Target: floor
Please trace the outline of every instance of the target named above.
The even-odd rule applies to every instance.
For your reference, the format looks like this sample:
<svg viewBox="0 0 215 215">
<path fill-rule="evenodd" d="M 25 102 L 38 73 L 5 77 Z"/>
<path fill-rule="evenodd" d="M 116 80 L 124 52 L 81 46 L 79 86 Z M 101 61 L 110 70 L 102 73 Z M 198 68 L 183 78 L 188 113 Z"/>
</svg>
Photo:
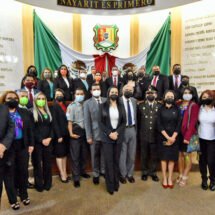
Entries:
<svg viewBox="0 0 215 215">
<path fill-rule="evenodd" d="M 121 185 L 119 191 L 112 196 L 106 192 L 104 180 L 102 177 L 100 185 L 94 186 L 91 179 L 83 179 L 81 182 L 81 187 L 77 189 L 74 188 L 72 182 L 67 184 L 63 184 L 60 182 L 58 177 L 53 177 L 53 188 L 48 192 L 39 193 L 34 190 L 29 190 L 29 195 L 31 199 L 31 205 L 27 206 L 21 205 L 21 209 L 15 212 L 10 209 L 5 192 L 3 194 L 0 213 L 2 215 L 19 214 L 42 215 L 40 214 L 53 215 L 112 215 L 153 215 L 157 214 L 162 215 L 183 215 L 187 214 L 198 215 L 215 215 L 215 192 L 201 190 L 200 185 L 200 176 L 198 172 L 192 172 L 189 178 L 188 185 L 182 188 L 176 185 L 173 189 L 163 189 L 160 182 L 154 182 L 150 179 L 146 182 L 140 181 L 140 173 L 136 171 L 135 175 L 136 183 Z M 158 172 L 159 177 L 162 175 Z M 176 173 L 173 177 L 177 177 Z"/>
</svg>

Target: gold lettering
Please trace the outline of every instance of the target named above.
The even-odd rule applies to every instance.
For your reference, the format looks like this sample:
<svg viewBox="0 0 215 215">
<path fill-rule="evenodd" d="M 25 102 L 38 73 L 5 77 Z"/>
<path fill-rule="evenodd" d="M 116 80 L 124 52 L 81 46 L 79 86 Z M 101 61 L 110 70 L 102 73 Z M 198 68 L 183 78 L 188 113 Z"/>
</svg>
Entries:
<svg viewBox="0 0 215 215">
<path fill-rule="evenodd" d="M 95 5 L 96 10 L 98 7 L 98 1 L 95 1 L 94 3 Z"/>
<path fill-rule="evenodd" d="M 88 0 L 84 0 L 84 8 L 89 8 L 89 4 Z"/>
<path fill-rule="evenodd" d="M 113 5 L 114 10 L 115 9 L 117 5 L 117 2 L 114 2 Z"/>
<path fill-rule="evenodd" d="M 133 8 L 134 6 L 134 2 L 132 1 L 128 1 L 128 8 Z"/>
<path fill-rule="evenodd" d="M 122 6 L 122 2 L 118 2 L 118 9 L 122 9 L 123 7 Z"/>
<path fill-rule="evenodd" d="M 102 9 L 105 9 L 106 8 L 105 5 L 106 2 L 102 1 Z"/>
<path fill-rule="evenodd" d="M 58 4 L 62 5 L 65 5 L 66 4 L 65 0 L 59 0 L 58 3 Z"/>
<path fill-rule="evenodd" d="M 145 4 L 145 0 L 142 0 L 141 3 L 142 8 L 144 5 L 145 7 L 146 2 Z"/>
<path fill-rule="evenodd" d="M 124 9 L 128 8 L 127 7 L 127 1 L 124 1 Z"/>
<path fill-rule="evenodd" d="M 76 8 L 76 0 L 72 0 L 74 8 L 75 6 Z M 69 2 L 71 0 L 67 1 Z M 70 3 L 71 5 L 71 2 Z"/>
<path fill-rule="evenodd" d="M 107 8 L 111 8 L 111 2 L 108 1 L 107 4 Z"/>
<path fill-rule="evenodd" d="M 93 1 L 90 1 L 90 8 L 93 8 Z"/>
<path fill-rule="evenodd" d="M 79 0 L 77 7 L 78 7 L 82 8 L 83 7 L 82 3 L 83 2 Z"/>
<path fill-rule="evenodd" d="M 134 7 L 139 7 L 140 5 L 140 4 L 139 0 L 136 0 L 136 6 Z"/>
</svg>

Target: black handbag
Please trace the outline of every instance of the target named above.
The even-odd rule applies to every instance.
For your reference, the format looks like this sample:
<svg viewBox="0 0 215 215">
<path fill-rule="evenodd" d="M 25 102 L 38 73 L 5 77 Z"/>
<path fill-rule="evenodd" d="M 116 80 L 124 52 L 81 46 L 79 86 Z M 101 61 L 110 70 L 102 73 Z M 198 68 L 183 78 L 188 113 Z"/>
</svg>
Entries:
<svg viewBox="0 0 215 215">
<path fill-rule="evenodd" d="M 81 137 L 85 136 L 85 129 L 81 128 L 77 123 L 73 123 L 72 127 L 73 125 L 72 129 L 73 127 L 73 133 L 80 136 Z"/>
</svg>

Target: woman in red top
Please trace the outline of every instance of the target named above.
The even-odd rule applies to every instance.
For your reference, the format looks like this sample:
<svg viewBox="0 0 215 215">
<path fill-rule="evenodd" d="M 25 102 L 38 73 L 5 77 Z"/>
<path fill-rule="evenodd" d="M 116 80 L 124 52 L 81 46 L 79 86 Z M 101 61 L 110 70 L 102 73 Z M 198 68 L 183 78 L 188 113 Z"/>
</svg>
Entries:
<svg viewBox="0 0 215 215">
<path fill-rule="evenodd" d="M 191 170 L 192 164 L 192 153 L 187 153 L 187 147 L 189 143 L 192 136 L 197 133 L 197 129 L 196 128 L 198 120 L 199 105 L 194 102 L 194 93 L 191 88 L 187 87 L 185 87 L 183 93 L 183 99 L 179 105 L 181 111 L 181 115 L 183 119 L 182 122 L 180 138 L 179 153 L 179 162 L 178 160 L 179 175 L 176 182 L 182 187 L 186 185 L 188 177 L 189 171 Z"/>
</svg>

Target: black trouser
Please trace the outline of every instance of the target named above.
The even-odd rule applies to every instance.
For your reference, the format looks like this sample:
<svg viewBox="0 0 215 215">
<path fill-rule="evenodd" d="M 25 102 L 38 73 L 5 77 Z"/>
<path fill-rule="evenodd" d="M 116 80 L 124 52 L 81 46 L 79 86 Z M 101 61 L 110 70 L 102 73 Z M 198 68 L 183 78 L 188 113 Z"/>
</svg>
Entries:
<svg viewBox="0 0 215 215">
<path fill-rule="evenodd" d="M 105 178 L 107 190 L 109 192 L 113 192 L 119 188 L 119 174 L 120 176 L 119 169 L 119 160 L 121 148 L 121 145 L 116 143 L 103 143 L 104 156 L 105 162 Z"/>
<path fill-rule="evenodd" d="M 15 157 L 14 172 L 15 186 L 18 191 L 19 189 L 19 193 L 21 200 L 28 198 L 27 186 L 28 184 L 28 159 L 29 161 L 28 147 L 23 148 L 23 140 L 16 140 L 13 142 L 14 152 Z"/>
<path fill-rule="evenodd" d="M 149 175 L 151 176 L 156 175 L 157 165 L 157 144 L 148 142 L 146 141 L 141 141 L 141 166 L 142 174 L 145 175 Z"/>
<path fill-rule="evenodd" d="M 88 151 L 88 146 L 85 137 L 81 137 L 77 139 L 70 138 L 70 147 L 71 163 L 73 179 L 75 181 L 79 181 L 80 179 L 80 175 L 85 173 L 86 163 L 87 163 Z"/>
<path fill-rule="evenodd" d="M 6 151 L 4 155 L 3 159 L 0 159 L 0 200 L 2 195 L 3 181 L 5 186 L 5 187 L 8 198 L 10 204 L 13 204 L 17 202 L 17 198 L 16 193 L 14 182 L 14 151 L 13 149 L 11 150 L 10 148 L 10 151 Z"/>
<path fill-rule="evenodd" d="M 199 159 L 199 165 L 201 176 L 203 181 L 207 181 L 208 177 L 207 176 L 207 166 L 209 170 L 209 178 L 211 182 L 211 183 L 215 183 L 215 140 L 211 141 L 206 140 L 202 139 L 200 139 L 200 151 L 201 151 Z"/>
<path fill-rule="evenodd" d="M 34 147 L 34 150 L 32 154 L 32 159 L 34 170 L 34 176 L 35 184 L 35 188 L 39 190 L 48 189 L 50 189 L 52 185 L 52 168 L 51 170 L 52 164 L 52 145 L 50 144 L 47 146 L 45 146 L 41 143 L 36 143 Z"/>
</svg>

